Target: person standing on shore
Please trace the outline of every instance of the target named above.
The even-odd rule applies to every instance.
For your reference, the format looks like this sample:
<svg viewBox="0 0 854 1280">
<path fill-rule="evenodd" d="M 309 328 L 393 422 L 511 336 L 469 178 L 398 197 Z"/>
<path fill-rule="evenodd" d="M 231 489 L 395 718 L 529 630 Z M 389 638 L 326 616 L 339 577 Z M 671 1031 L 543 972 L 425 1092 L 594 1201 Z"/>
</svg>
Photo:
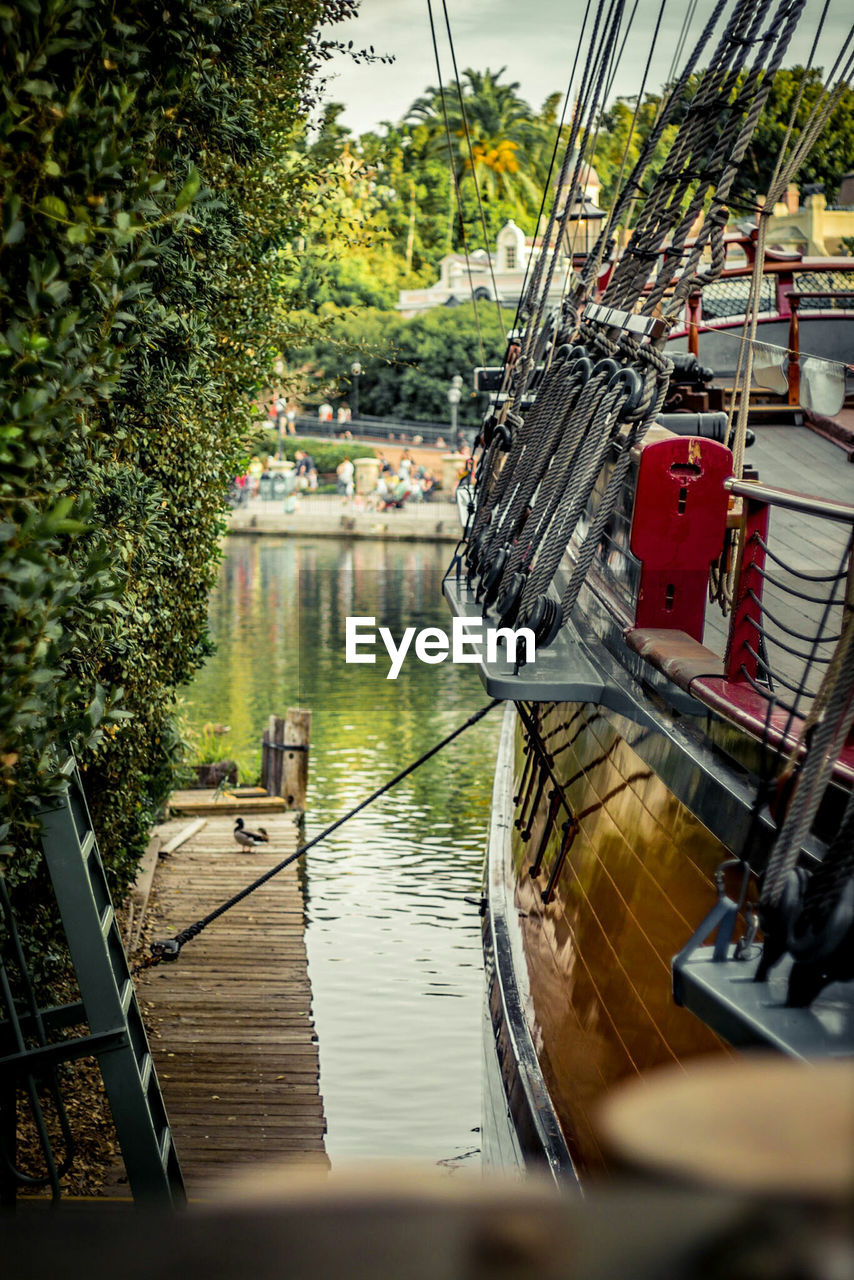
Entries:
<svg viewBox="0 0 854 1280">
<path fill-rule="evenodd" d="M 336 472 L 338 479 L 338 490 L 344 497 L 345 502 L 352 500 L 354 489 L 354 482 L 355 470 L 353 462 L 346 456 L 337 467 Z"/>
</svg>

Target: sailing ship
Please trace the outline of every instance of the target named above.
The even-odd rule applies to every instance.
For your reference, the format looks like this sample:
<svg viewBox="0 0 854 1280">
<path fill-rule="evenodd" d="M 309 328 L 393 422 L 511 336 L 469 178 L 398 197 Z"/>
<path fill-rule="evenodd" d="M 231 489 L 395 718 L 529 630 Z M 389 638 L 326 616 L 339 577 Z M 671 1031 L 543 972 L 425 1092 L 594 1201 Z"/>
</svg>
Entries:
<svg viewBox="0 0 854 1280">
<path fill-rule="evenodd" d="M 510 341 L 500 389 L 485 420 L 462 540 L 443 586 L 452 613 L 508 629 L 508 649 L 480 667 L 488 693 L 507 701 L 496 768 L 483 913 L 488 1015 L 484 1155 L 487 1163 L 544 1164 L 556 1178 L 580 1179 L 606 1162 L 593 1116 L 605 1092 L 655 1067 L 759 1046 L 797 1059 L 854 1052 L 854 630 L 853 505 L 765 481 L 761 468 L 775 460 L 775 446 L 758 445 L 760 470 L 746 462 L 751 380 L 769 346 L 756 338 L 765 290 L 780 277 L 779 262 L 766 253 L 767 223 L 761 211 L 748 265 L 739 279 L 741 326 L 725 413 L 683 412 L 710 381 L 698 359 L 697 297 L 707 299 L 707 323 L 725 278 L 727 199 L 764 98 L 803 7 L 738 1 L 717 7 L 618 196 L 606 227 L 558 315 L 548 315 L 548 271 L 531 278 L 523 333 Z M 619 29 L 596 18 L 559 189 L 576 184 L 602 81 Z M 834 93 L 830 83 L 803 137 L 789 133 L 764 207 L 770 210 L 814 139 Z M 627 250 L 615 264 L 601 299 L 590 299 L 612 231 L 639 189 L 648 191 Z M 679 104 L 682 124 L 664 167 L 654 180 L 645 172 L 653 147 Z M 536 635 L 536 659 L 526 663 L 510 646 L 509 633 L 522 627 Z M 722 27 L 691 99 L 681 98 L 723 12 Z M 570 208 L 553 208 L 545 241 L 570 233 Z M 831 311 L 832 280 L 818 284 Z"/>
</svg>

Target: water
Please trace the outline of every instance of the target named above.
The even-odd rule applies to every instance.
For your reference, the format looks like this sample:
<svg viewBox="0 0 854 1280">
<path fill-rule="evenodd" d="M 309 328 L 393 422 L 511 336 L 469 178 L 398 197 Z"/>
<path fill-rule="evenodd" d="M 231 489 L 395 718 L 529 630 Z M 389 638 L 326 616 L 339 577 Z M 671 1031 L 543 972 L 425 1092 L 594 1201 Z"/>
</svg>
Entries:
<svg viewBox="0 0 854 1280">
<path fill-rule="evenodd" d="M 408 1158 L 468 1168 L 480 1162 L 481 1023 L 483 989 L 480 924 L 476 908 L 464 902 L 465 894 L 479 894 L 499 717 L 494 712 L 307 855 L 307 944 L 320 1052 L 321 1086 L 328 1123 L 327 1149 L 334 1164 L 350 1159 Z M 306 835 L 313 835 L 438 741 L 487 700 L 472 668 L 406 661 L 396 682 L 385 679 L 388 663 L 381 648 L 376 665 L 345 665 L 344 619 L 348 615 L 372 615 L 398 638 L 405 625 L 449 627 L 439 583 L 451 551 L 445 545 L 230 538 L 210 616 L 218 650 L 188 692 L 193 724 L 209 721 L 230 724 L 229 750 L 254 753 L 269 714 L 299 704 L 313 711 Z"/>
</svg>

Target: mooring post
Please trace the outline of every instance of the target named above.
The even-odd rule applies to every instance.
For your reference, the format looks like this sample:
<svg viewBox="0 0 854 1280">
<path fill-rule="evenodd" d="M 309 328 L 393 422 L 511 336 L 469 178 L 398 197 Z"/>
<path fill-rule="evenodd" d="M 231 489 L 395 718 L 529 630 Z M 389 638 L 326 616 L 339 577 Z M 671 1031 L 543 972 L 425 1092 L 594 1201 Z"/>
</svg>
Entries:
<svg viewBox="0 0 854 1280">
<path fill-rule="evenodd" d="M 284 794 L 283 785 L 283 763 L 284 747 L 286 740 L 286 728 L 285 721 L 282 717 L 270 715 L 268 723 L 267 740 L 270 748 L 269 752 L 268 775 L 265 783 L 267 791 L 271 795 L 280 796 Z"/>
<path fill-rule="evenodd" d="M 305 812 L 308 777 L 308 763 L 311 723 L 311 711 L 299 708 L 288 708 L 284 724 L 284 737 L 285 751 L 275 753 L 282 756 L 284 767 L 280 794 L 285 798 L 286 808 Z"/>
</svg>

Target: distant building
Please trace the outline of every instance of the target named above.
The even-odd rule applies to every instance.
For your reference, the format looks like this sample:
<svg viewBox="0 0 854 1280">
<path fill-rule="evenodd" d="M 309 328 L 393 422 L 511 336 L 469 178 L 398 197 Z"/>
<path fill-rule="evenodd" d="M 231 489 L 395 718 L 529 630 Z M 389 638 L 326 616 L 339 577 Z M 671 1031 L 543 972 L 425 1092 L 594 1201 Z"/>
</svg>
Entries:
<svg viewBox="0 0 854 1280">
<path fill-rule="evenodd" d="M 511 219 L 499 231 L 493 251 L 488 255 L 484 249 L 476 249 L 467 256 L 460 253 L 447 254 L 441 259 L 438 280 L 427 288 L 400 290 L 398 309 L 407 319 L 433 307 L 452 307 L 471 301 L 473 295 L 477 301 L 494 302 L 496 297 L 503 307 L 515 308 L 521 296 L 528 266 L 541 252 L 541 244 L 535 244 Z M 566 282 L 569 266 L 567 255 L 561 253 L 554 275 L 553 290 L 555 301 L 559 300 Z"/>
<path fill-rule="evenodd" d="M 796 184 L 790 184 L 784 200 L 775 205 L 768 229 L 768 244 L 799 252 L 807 256 L 833 256 L 844 253 L 843 240 L 854 236 L 854 171 L 842 175 L 838 204 L 829 206 L 824 192 L 815 190 L 810 193 L 808 187 L 801 204 L 801 194 Z"/>
<path fill-rule="evenodd" d="M 466 254 L 452 253 L 441 258 L 439 280 L 426 288 L 401 290 L 397 308 L 406 319 L 437 306 L 454 306 L 471 301 L 472 295 L 479 301 L 494 302 L 496 297 L 503 307 L 515 309 L 519 302 L 528 272 L 543 252 L 543 238 L 526 236 L 511 218 L 498 233 L 493 250 L 489 253 L 481 248 Z M 575 252 L 577 262 L 598 235 L 604 214 L 597 206 L 601 183 L 593 166 L 583 166 L 580 176 L 581 199 L 575 198 L 579 216 L 571 222 L 571 243 L 560 246 L 549 293 L 549 303 L 559 303 L 564 293 L 571 271 L 570 248 Z M 558 193 L 558 210 L 564 207 L 571 190 L 568 183 Z M 551 257 L 555 246 L 550 246 L 544 251 Z"/>
</svg>

